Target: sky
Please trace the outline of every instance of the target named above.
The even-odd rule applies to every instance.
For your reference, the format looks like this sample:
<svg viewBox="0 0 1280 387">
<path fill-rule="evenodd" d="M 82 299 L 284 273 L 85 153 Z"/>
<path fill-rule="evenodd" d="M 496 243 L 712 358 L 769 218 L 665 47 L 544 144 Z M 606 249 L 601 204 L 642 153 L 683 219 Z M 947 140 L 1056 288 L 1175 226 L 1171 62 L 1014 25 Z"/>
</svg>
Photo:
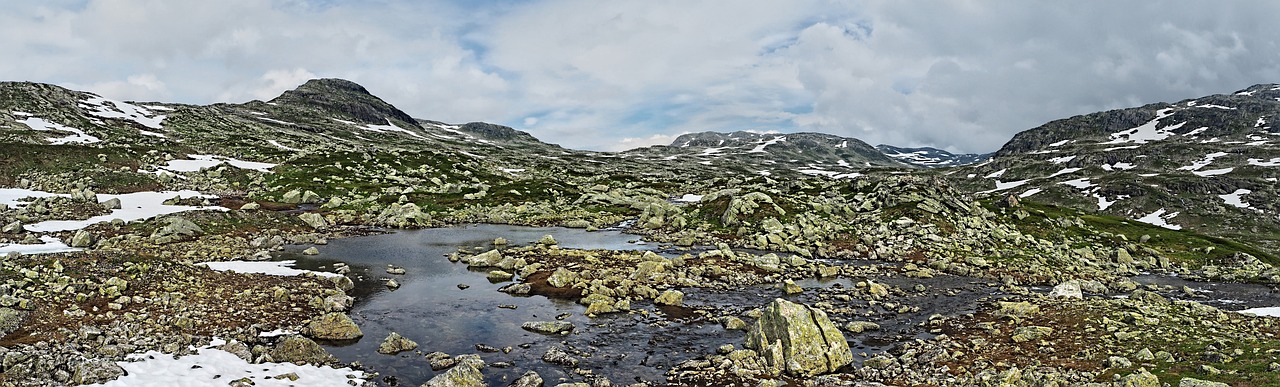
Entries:
<svg viewBox="0 0 1280 387">
<path fill-rule="evenodd" d="M 1228 93 L 1261 83 L 1280 83 L 1280 2 L 984 0 L 980 1 L 676 0 L 617 1 L 571 0 L 473 1 L 319 0 L 6 0 L 0 6 L 0 80 L 44 82 L 124 100 L 205 104 L 270 99 L 315 77 L 353 80 L 414 117 L 454 123 L 481 121 L 508 125 L 569 148 L 613 151 L 670 142 L 679 134 L 706 131 L 820 132 L 901 146 L 930 146 L 965 153 L 994 152 L 1015 134 L 1056 119 L 1105 110 Z"/>
</svg>

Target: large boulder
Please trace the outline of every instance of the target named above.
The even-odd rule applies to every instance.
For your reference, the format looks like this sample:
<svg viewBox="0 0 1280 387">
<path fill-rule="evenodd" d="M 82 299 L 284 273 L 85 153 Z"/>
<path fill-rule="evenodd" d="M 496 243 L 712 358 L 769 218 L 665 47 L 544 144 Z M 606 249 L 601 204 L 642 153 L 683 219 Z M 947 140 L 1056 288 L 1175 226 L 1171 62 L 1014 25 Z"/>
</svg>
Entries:
<svg viewBox="0 0 1280 387">
<path fill-rule="evenodd" d="M 522 329 L 534 332 L 546 334 L 560 334 L 570 332 L 574 330 L 574 326 L 572 323 L 563 321 L 530 321 L 522 324 Z"/>
<path fill-rule="evenodd" d="M 114 362 L 109 360 L 91 359 L 77 365 L 71 380 L 74 385 L 103 383 L 117 379 L 127 373 L 124 369 Z"/>
<path fill-rule="evenodd" d="M 327 228 L 329 225 L 325 218 L 321 215 L 317 213 L 304 213 L 299 215 L 299 219 L 311 227 L 316 229 L 320 229 Z"/>
<path fill-rule="evenodd" d="M 363 336 L 362 330 L 345 314 L 338 312 L 332 312 L 312 320 L 304 329 L 303 333 L 314 338 L 329 340 L 346 340 L 357 339 Z"/>
<path fill-rule="evenodd" d="M 853 362 L 853 355 L 843 335 L 823 311 L 781 299 L 776 299 L 767 306 L 746 337 L 745 346 L 761 354 L 771 375 L 778 375 L 784 372 L 797 376 L 807 377 L 832 372 Z"/>
<path fill-rule="evenodd" d="M 1081 287 L 1079 283 L 1075 281 L 1068 281 L 1055 286 L 1049 294 L 1050 297 L 1058 297 L 1076 299 L 1082 299 L 1083 295 Z"/>
<path fill-rule="evenodd" d="M 395 354 L 400 352 L 412 350 L 418 347 L 418 343 L 406 338 L 395 332 L 391 332 L 384 340 L 376 351 L 383 354 Z"/>
<path fill-rule="evenodd" d="M 71 247 L 82 248 L 89 247 L 93 246 L 96 241 L 96 237 L 91 233 L 87 231 L 83 230 L 79 230 L 72 238 L 70 245 Z"/>
<path fill-rule="evenodd" d="M 275 361 L 280 362 L 287 362 L 302 365 L 310 364 L 313 365 L 323 365 L 335 361 L 335 358 L 317 343 L 307 338 L 299 336 L 290 336 L 285 338 L 270 351 L 271 358 Z"/>
<path fill-rule="evenodd" d="M 486 386 L 481 369 L 485 367 L 485 363 L 479 356 L 471 355 L 458 356 L 457 365 L 445 372 L 434 377 L 422 385 L 424 387 L 481 387 Z"/>
</svg>

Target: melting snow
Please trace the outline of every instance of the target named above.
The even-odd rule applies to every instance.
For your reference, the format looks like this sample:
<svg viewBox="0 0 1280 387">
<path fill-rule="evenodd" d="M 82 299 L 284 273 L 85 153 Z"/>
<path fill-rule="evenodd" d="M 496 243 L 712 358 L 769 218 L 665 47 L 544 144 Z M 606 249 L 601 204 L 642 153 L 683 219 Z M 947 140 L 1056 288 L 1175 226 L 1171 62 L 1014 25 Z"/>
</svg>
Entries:
<svg viewBox="0 0 1280 387">
<path fill-rule="evenodd" d="M 1105 148 L 1104 151 L 1110 151 L 1126 149 L 1137 149 L 1141 147 L 1139 146 L 1119 146 L 1121 147 L 1117 147 Z"/>
<path fill-rule="evenodd" d="M 1263 307 L 1259 308 L 1254 308 L 1238 311 L 1240 313 L 1244 313 L 1253 314 L 1258 316 L 1271 317 L 1280 317 L 1280 307 Z"/>
<path fill-rule="evenodd" d="M 268 143 L 276 147 L 284 150 L 293 151 L 298 152 L 296 151 L 301 151 L 300 149 L 289 147 L 282 144 L 275 140 L 267 140 Z"/>
<path fill-rule="evenodd" d="M 679 202 L 700 202 L 704 195 L 686 194 L 681 197 L 674 200 L 674 201 Z"/>
<path fill-rule="evenodd" d="M 396 126 L 390 119 L 386 119 L 387 125 L 380 125 L 368 124 L 363 129 L 370 131 L 381 133 L 392 132 L 398 132 L 405 133 L 418 138 L 424 138 L 424 137 L 412 131 Z"/>
<path fill-rule="evenodd" d="M 1066 144 L 1072 141 L 1070 140 L 1063 140 L 1053 143 L 1049 144 L 1049 146 L 1054 147 L 1058 147 Z"/>
<path fill-rule="evenodd" d="M 502 168 L 501 171 L 509 174 L 513 174 L 523 172 L 527 169 L 519 168 L 520 169 L 514 168 Z"/>
<path fill-rule="evenodd" d="M 1170 224 L 1167 221 L 1177 216 L 1178 211 L 1165 216 L 1166 210 L 1162 208 L 1141 218 L 1137 219 L 1138 221 L 1166 228 L 1174 230 L 1180 230 L 1182 227 L 1178 225 Z"/>
<path fill-rule="evenodd" d="M 1099 211 L 1103 211 L 1123 198 L 1123 197 L 1118 198 L 1115 200 L 1109 200 L 1105 198 L 1106 197 L 1096 193 L 1092 194 L 1098 200 Z"/>
<path fill-rule="evenodd" d="M 260 120 L 279 124 L 289 126 L 299 126 L 290 122 L 288 122 L 274 119 L 265 117 L 254 117 Z"/>
<path fill-rule="evenodd" d="M 1241 208 L 1251 208 L 1248 203 L 1243 202 L 1241 196 L 1251 193 L 1253 191 L 1246 189 L 1238 189 L 1232 193 L 1223 195 L 1218 195 L 1226 204 Z"/>
<path fill-rule="evenodd" d="M 726 147 L 719 147 L 715 148 L 708 148 L 703 150 L 699 155 L 700 156 L 710 156 L 719 154 L 723 150 L 728 148 Z"/>
<path fill-rule="evenodd" d="M 347 368 L 336 369 L 328 366 L 298 365 L 291 363 L 270 363 L 252 364 L 229 352 L 214 348 L 214 346 L 224 344 L 220 339 L 208 346 L 198 349 L 191 355 L 179 356 L 153 351 L 127 356 L 131 361 L 116 362 L 126 371 L 126 375 L 115 380 L 93 386 L 113 387 L 118 386 L 226 386 L 229 380 L 248 378 L 255 386 L 292 386 L 296 385 L 317 386 L 349 386 L 348 381 L 363 382 L 364 373 Z M 291 373 L 297 375 L 298 381 L 275 377 Z"/>
<path fill-rule="evenodd" d="M 1201 127 L 1183 134 L 1183 136 L 1188 137 L 1193 137 L 1198 135 L 1208 130 L 1210 128 L 1206 127 Z"/>
<path fill-rule="evenodd" d="M 1043 190 L 1039 188 L 1034 188 L 1029 190 L 1018 195 L 1021 198 L 1025 198 L 1039 193 Z"/>
<path fill-rule="evenodd" d="M 1198 176 L 1204 177 L 1209 176 L 1221 175 L 1229 173 L 1234 170 L 1233 166 L 1228 168 L 1216 169 L 1212 170 L 1200 171 L 1193 171 L 1192 173 Z"/>
<path fill-rule="evenodd" d="M 206 155 L 194 154 L 189 156 L 191 160 L 170 160 L 166 165 L 158 168 L 173 172 L 192 172 L 226 163 L 238 168 L 255 170 L 266 173 L 271 173 L 270 169 L 278 165 L 277 164 L 247 161 L 216 155 Z"/>
<path fill-rule="evenodd" d="M 58 145 L 62 145 L 70 143 L 77 143 L 88 144 L 101 142 L 101 139 L 87 134 L 83 131 L 79 129 L 58 124 L 39 118 L 31 117 L 18 122 L 25 124 L 33 130 L 42 131 L 60 131 L 71 132 L 75 134 L 66 137 L 47 139 L 51 144 Z"/>
<path fill-rule="evenodd" d="M 1249 164 L 1255 166 L 1271 167 L 1275 167 L 1280 166 L 1280 158 L 1273 158 L 1268 161 L 1264 161 L 1261 159 L 1251 159 L 1247 160 Z"/>
<path fill-rule="evenodd" d="M 1076 158 L 1078 156 L 1063 156 L 1065 157 L 1061 157 L 1051 158 L 1049 161 L 1055 164 L 1060 164 L 1068 162 Z"/>
<path fill-rule="evenodd" d="M 1050 178 L 1055 177 L 1061 175 L 1077 172 L 1083 168 L 1065 168 L 1047 177 Z"/>
<path fill-rule="evenodd" d="M 201 207 L 161 204 L 165 200 L 176 197 L 217 198 L 212 195 L 204 195 L 195 191 L 185 190 L 182 191 L 142 192 L 115 195 L 109 194 L 99 194 L 98 199 L 104 201 L 116 198 L 121 200 L 121 208 L 113 210 L 110 214 L 97 216 L 84 220 L 51 220 L 25 226 L 28 230 L 35 232 L 52 232 L 78 230 L 99 222 L 110 221 L 114 219 L 120 219 L 127 222 L 168 214 L 191 210 L 207 210 L 226 211 L 226 208 L 213 206 Z"/>
<path fill-rule="evenodd" d="M 1171 115 L 1172 108 L 1168 108 L 1157 111 L 1156 118 L 1138 127 L 1124 131 L 1111 134 L 1112 141 L 1101 143 L 1104 144 L 1120 144 L 1129 143 L 1144 144 L 1151 141 L 1157 141 L 1165 139 L 1173 135 L 1172 131 L 1181 127 L 1187 123 L 1185 122 L 1162 128 L 1156 128 L 1160 120 Z"/>
<path fill-rule="evenodd" d="M 981 192 L 982 193 L 988 193 L 1000 191 L 1018 187 L 1028 182 L 1030 180 L 1023 180 L 1006 182 L 998 181 L 998 179 L 995 183 L 997 188 Z"/>
<path fill-rule="evenodd" d="M 143 130 L 139 129 L 139 133 L 143 135 L 155 137 L 164 138 L 167 136 L 165 135 L 160 133 Z"/>
<path fill-rule="evenodd" d="M 1196 171 L 1212 163 L 1214 159 L 1228 155 L 1228 153 L 1222 152 L 1217 152 L 1206 155 L 1201 161 L 1192 162 L 1194 164 L 1187 166 L 1179 167 L 1178 170 L 1185 170 Z"/>
<path fill-rule="evenodd" d="M 1259 117 L 1256 122 L 1254 127 L 1257 128 L 1263 127 L 1266 123 L 1265 117 Z"/>
<path fill-rule="evenodd" d="M 786 136 L 777 136 L 779 137 L 774 137 L 768 141 L 764 141 L 761 145 L 756 146 L 755 148 L 747 153 L 761 153 L 765 152 L 765 148 L 770 145 L 776 144 L 777 142 L 786 141 Z"/>
<path fill-rule="evenodd" d="M 984 178 L 997 178 L 1003 175 L 1007 170 L 1007 167 L 1006 169 L 1002 169 L 1000 170 L 984 176 Z"/>
<path fill-rule="evenodd" d="M 55 197 L 58 196 L 68 197 L 71 195 L 61 194 L 57 194 L 41 191 L 13 188 L 0 188 L 0 204 L 16 207 L 25 206 L 25 202 L 18 200 L 25 198 Z"/>
<path fill-rule="evenodd" d="M 1118 162 L 1114 164 L 1105 164 L 1101 165 L 1101 168 L 1107 171 L 1112 171 L 1117 169 L 1122 170 L 1127 170 L 1132 169 L 1136 166 L 1134 164 L 1123 162 Z"/>
<path fill-rule="evenodd" d="M 1091 183 L 1089 178 L 1079 178 L 1062 182 L 1058 183 L 1061 184 L 1071 186 L 1080 189 L 1085 189 L 1096 186 L 1096 184 Z"/>
<path fill-rule="evenodd" d="M 98 96 L 94 96 L 84 101 L 82 107 L 93 109 L 89 114 L 98 117 L 120 119 L 133 121 L 146 127 L 154 129 L 163 129 L 161 123 L 167 117 L 164 115 L 156 115 L 144 107 L 119 101 L 112 100 Z"/>
<path fill-rule="evenodd" d="M 1238 109 L 1234 107 L 1230 107 L 1219 105 L 1210 104 L 1207 104 L 1203 105 L 1199 105 L 1196 107 L 1207 108 L 1214 108 L 1228 110 L 1236 110 Z"/>
<path fill-rule="evenodd" d="M 81 251 L 82 249 L 70 247 L 55 237 L 51 236 L 43 236 L 39 239 L 45 243 L 28 245 L 20 244 L 0 244 L 0 257 L 11 253 L 32 254 L 42 254 Z"/>
<path fill-rule="evenodd" d="M 801 169 L 797 171 L 805 175 L 824 176 L 834 179 L 851 179 L 863 176 L 861 173 L 842 173 L 834 171 L 830 171 L 814 169 Z"/>
<path fill-rule="evenodd" d="M 203 265 L 212 270 L 219 271 L 229 271 L 239 273 L 253 273 L 280 276 L 296 276 L 310 273 L 318 276 L 333 277 L 341 276 L 341 274 L 295 269 L 291 267 L 296 263 L 293 259 L 283 261 L 256 261 L 252 262 L 246 261 L 204 262 L 196 265 Z"/>
</svg>

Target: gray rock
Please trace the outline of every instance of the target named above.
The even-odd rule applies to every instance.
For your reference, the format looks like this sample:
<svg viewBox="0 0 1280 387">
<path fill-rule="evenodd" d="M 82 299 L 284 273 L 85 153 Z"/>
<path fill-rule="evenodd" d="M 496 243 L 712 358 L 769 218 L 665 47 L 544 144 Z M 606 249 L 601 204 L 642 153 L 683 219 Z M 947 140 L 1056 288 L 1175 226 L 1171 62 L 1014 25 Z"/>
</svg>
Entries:
<svg viewBox="0 0 1280 387">
<path fill-rule="evenodd" d="M 25 232 L 25 229 L 20 221 L 15 221 L 0 228 L 0 233 L 17 234 Z"/>
<path fill-rule="evenodd" d="M 768 374 L 776 376 L 784 372 L 797 376 L 806 377 L 831 372 L 852 362 L 853 356 L 843 335 L 823 311 L 781 299 L 775 299 L 762 312 L 760 317 L 748 333 L 745 342 L 745 347 L 757 351 L 765 361 Z"/>
<path fill-rule="evenodd" d="M 1209 381 L 1192 378 L 1182 378 L 1179 382 L 1178 387 L 1230 387 L 1230 385 L 1225 383 L 1219 382 Z"/>
<path fill-rule="evenodd" d="M 317 213 L 305 213 L 300 215 L 299 214 L 299 219 L 311 227 L 316 229 L 320 229 L 327 228 L 329 225 L 328 221 L 321 215 Z"/>
<path fill-rule="evenodd" d="M 542 357 L 542 360 L 548 363 L 572 368 L 576 368 L 579 363 L 579 360 L 571 356 L 559 348 L 553 346 L 546 351 Z"/>
<path fill-rule="evenodd" d="M 319 249 L 313 246 L 306 249 L 301 252 L 305 255 L 319 255 Z"/>
<path fill-rule="evenodd" d="M 545 334 L 558 334 L 570 332 L 574 330 L 574 326 L 572 323 L 563 321 L 532 321 L 530 322 L 526 322 L 521 325 L 522 329 Z"/>
<path fill-rule="evenodd" d="M 302 192 L 296 189 L 287 192 L 284 194 L 281 200 L 282 203 L 293 204 L 298 204 L 302 202 Z"/>
<path fill-rule="evenodd" d="M 677 290 L 666 290 L 654 300 L 654 304 L 664 305 L 679 306 L 683 306 L 683 293 Z"/>
<path fill-rule="evenodd" d="M 878 331 L 881 327 L 877 324 L 872 322 L 860 321 L 853 321 L 845 325 L 844 329 L 852 333 L 862 333 L 868 331 Z"/>
<path fill-rule="evenodd" d="M 532 370 L 527 372 L 518 379 L 510 384 L 510 387 L 541 387 L 544 385 L 544 381 L 538 373 Z"/>
<path fill-rule="evenodd" d="M 255 202 L 250 202 L 245 204 L 240 207 L 240 210 L 245 211 L 250 211 L 257 210 L 261 209 L 261 205 Z"/>
<path fill-rule="evenodd" d="M 344 340 L 357 339 L 363 336 L 363 334 L 358 326 L 345 313 L 331 312 L 313 320 L 304 328 L 303 333 L 314 338 L 330 340 Z"/>
<path fill-rule="evenodd" d="M 383 341 L 377 350 L 380 353 L 389 355 L 411 350 L 415 349 L 419 346 L 417 343 L 402 336 L 395 332 L 391 332 Z"/>
<path fill-rule="evenodd" d="M 551 235 L 544 235 L 544 236 L 540 238 L 537 242 L 538 244 L 545 245 L 556 245 L 558 244 L 554 237 Z"/>
<path fill-rule="evenodd" d="M 483 375 L 481 371 L 485 366 L 484 362 L 479 356 L 471 355 L 464 355 L 456 358 L 456 365 L 445 372 L 434 377 L 422 385 L 424 387 L 481 387 L 486 386 Z"/>
<path fill-rule="evenodd" d="M 85 230 L 78 230 L 72 238 L 70 245 L 72 247 L 82 248 L 91 247 L 96 241 L 96 237 L 92 234 Z"/>
<path fill-rule="evenodd" d="M 20 328 L 27 313 L 15 309 L 4 307 L 6 308 L 0 308 L 0 336 L 3 336 L 13 332 Z"/>
<path fill-rule="evenodd" d="M 114 380 L 126 374 L 125 370 L 114 362 L 109 360 L 101 359 L 90 359 L 81 363 L 75 367 L 75 371 L 71 379 L 73 384 L 77 385 L 103 383 L 109 381 Z"/>
<path fill-rule="evenodd" d="M 175 216 L 166 219 L 166 225 L 155 231 L 151 237 L 155 238 L 185 236 L 196 236 L 204 234 L 204 230 L 194 223 L 184 218 Z"/>
<path fill-rule="evenodd" d="M 272 349 L 269 354 L 273 360 L 280 362 L 288 362 L 301 365 L 307 364 L 316 365 L 321 365 L 330 363 L 337 360 L 317 343 L 305 337 L 297 336 L 290 336 L 285 338 Z"/>
<path fill-rule="evenodd" d="M 1055 286 L 1049 294 L 1050 297 L 1058 297 L 1076 299 L 1083 299 L 1083 294 L 1079 283 L 1074 281 L 1069 281 Z"/>
<path fill-rule="evenodd" d="M 113 198 L 108 200 L 101 203 L 100 204 L 103 208 L 108 210 L 121 209 L 122 205 L 119 198 Z"/>
</svg>

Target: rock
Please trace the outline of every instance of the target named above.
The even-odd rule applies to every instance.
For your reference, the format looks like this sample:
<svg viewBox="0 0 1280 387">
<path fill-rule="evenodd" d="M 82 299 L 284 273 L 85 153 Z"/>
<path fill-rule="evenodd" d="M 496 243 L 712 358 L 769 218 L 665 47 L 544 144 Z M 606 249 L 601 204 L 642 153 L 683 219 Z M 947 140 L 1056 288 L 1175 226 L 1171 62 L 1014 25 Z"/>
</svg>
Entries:
<svg viewBox="0 0 1280 387">
<path fill-rule="evenodd" d="M 576 281 L 578 277 L 576 273 L 562 267 L 557 269 L 547 279 L 549 285 L 559 288 L 571 286 Z"/>
<path fill-rule="evenodd" d="M 306 249 L 301 252 L 305 255 L 319 255 L 319 249 L 313 246 Z"/>
<path fill-rule="evenodd" d="M 570 332 L 574 330 L 574 326 L 572 323 L 563 321 L 533 321 L 531 322 L 526 322 L 521 325 L 522 329 L 545 334 L 560 334 Z"/>
<path fill-rule="evenodd" d="M 174 216 L 167 219 L 166 225 L 152 233 L 152 238 L 191 236 L 203 235 L 204 231 L 203 229 L 191 221 L 181 217 Z"/>
<path fill-rule="evenodd" d="M 336 359 L 317 343 L 305 337 L 297 336 L 289 336 L 284 339 L 273 348 L 270 352 L 271 357 L 274 361 L 283 362 L 288 362 L 301 365 L 307 364 L 316 365 L 320 365 L 327 364 L 336 360 Z"/>
<path fill-rule="evenodd" d="M 481 387 L 486 386 L 481 370 L 485 365 L 484 361 L 478 356 L 474 355 L 464 355 L 458 357 L 455 366 L 447 371 L 434 377 L 421 386 L 426 387 Z"/>
<path fill-rule="evenodd" d="M 1115 386 L 1122 387 L 1161 387 L 1161 383 L 1158 377 L 1144 369 L 1140 369 L 1122 378 Z"/>
<path fill-rule="evenodd" d="M 286 192 L 282 197 L 281 202 L 288 204 L 300 204 L 302 201 L 302 192 L 297 189 Z"/>
<path fill-rule="evenodd" d="M 1193 378 L 1183 378 L 1178 382 L 1178 387 L 1230 387 L 1230 385 L 1226 383 L 1202 380 Z"/>
<path fill-rule="evenodd" d="M 544 236 L 540 238 L 537 242 L 538 244 L 551 246 L 549 245 L 556 245 L 558 244 L 554 237 L 551 235 L 544 235 Z"/>
<path fill-rule="evenodd" d="M 1052 328 L 1040 326 L 1027 326 L 1016 328 L 1011 338 L 1014 343 L 1022 343 L 1030 341 L 1038 341 L 1051 335 L 1053 331 Z"/>
<path fill-rule="evenodd" d="M 300 199 L 301 203 L 312 204 L 320 203 L 321 201 L 319 195 L 312 191 L 308 190 L 303 193 Z"/>
<path fill-rule="evenodd" d="M 516 295 L 526 295 L 530 294 L 532 290 L 532 285 L 525 283 L 516 283 L 504 286 L 498 289 L 501 292 Z"/>
<path fill-rule="evenodd" d="M 666 290 L 654 300 L 654 303 L 659 305 L 682 306 L 683 304 L 683 293 L 677 290 Z"/>
<path fill-rule="evenodd" d="M 299 215 L 299 219 L 311 227 L 316 229 L 320 229 L 327 228 L 329 225 L 327 221 L 323 216 L 317 213 L 304 213 Z"/>
<path fill-rule="evenodd" d="M 1130 295 L 1130 299 L 1153 305 L 1168 305 L 1169 303 L 1168 299 L 1156 293 L 1139 289 L 1133 291 Z"/>
<path fill-rule="evenodd" d="M 384 285 L 391 290 L 398 289 L 401 285 L 394 279 L 387 278 L 389 279 L 384 279 Z"/>
<path fill-rule="evenodd" d="M 727 330 L 746 330 L 750 327 L 746 322 L 739 318 L 734 316 L 728 316 L 723 319 L 722 322 L 723 327 Z"/>
<path fill-rule="evenodd" d="M 75 367 L 75 371 L 71 379 L 72 383 L 77 385 L 103 383 L 114 380 L 126 374 L 125 370 L 113 361 L 102 359 L 89 359 L 79 364 Z"/>
<path fill-rule="evenodd" d="M 785 372 L 793 375 L 806 377 L 831 372 L 852 362 L 853 356 L 844 337 L 823 311 L 781 299 L 776 299 L 765 308 L 745 339 L 745 346 L 758 352 L 767 364 L 769 374 L 775 376 Z"/>
<path fill-rule="evenodd" d="M 20 328 L 26 316 L 26 313 L 12 308 L 5 307 L 0 309 L 0 337 L 4 336 Z"/>
<path fill-rule="evenodd" d="M 259 210 L 261 207 L 261 205 L 255 202 L 250 202 L 245 204 L 240 207 L 240 210 L 245 211 L 250 211 Z"/>
<path fill-rule="evenodd" d="M 101 202 L 100 205 L 105 209 L 109 210 L 120 209 L 122 208 L 122 204 L 119 198 L 114 198 Z"/>
<path fill-rule="evenodd" d="M 844 329 L 852 333 L 861 333 L 867 331 L 875 331 L 880 329 L 879 325 L 875 323 L 863 321 L 853 321 L 845 325 Z"/>
<path fill-rule="evenodd" d="M 868 285 L 867 292 L 872 295 L 878 297 L 887 297 L 889 294 L 889 290 L 885 285 L 869 281 L 867 281 Z"/>
<path fill-rule="evenodd" d="M 1132 362 L 1128 359 L 1122 356 L 1111 356 L 1105 361 L 1105 365 L 1110 368 L 1127 368 L 1133 366 Z"/>
<path fill-rule="evenodd" d="M 396 332 L 392 332 L 382 342 L 377 350 L 380 353 L 390 355 L 405 351 L 416 349 L 419 345 L 415 342 L 403 337 Z"/>
<path fill-rule="evenodd" d="M 977 267 L 984 268 L 990 265 L 984 258 L 976 256 L 971 256 L 964 261 L 968 264 Z"/>
<path fill-rule="evenodd" d="M 70 245 L 72 247 L 82 248 L 91 247 L 96 241 L 94 235 L 85 230 L 79 230 L 73 235 Z"/>
<path fill-rule="evenodd" d="M 1083 294 L 1079 283 L 1074 281 L 1069 281 L 1055 286 L 1049 294 L 1050 297 L 1057 297 L 1077 299 L 1083 299 Z"/>
<path fill-rule="evenodd" d="M 510 387 L 541 387 L 544 385 L 544 381 L 537 372 L 530 370 L 532 371 L 528 371 L 510 385 Z"/>
<path fill-rule="evenodd" d="M 784 293 L 788 295 L 792 295 L 801 293 L 805 290 L 800 286 L 798 285 L 792 280 L 789 279 L 784 281 L 783 286 Z"/>
<path fill-rule="evenodd" d="M 14 221 L 0 228 L 0 233 L 13 234 L 17 234 L 25 232 L 25 230 L 21 222 L 22 221 Z"/>
<path fill-rule="evenodd" d="M 406 274 L 406 270 L 404 268 L 400 267 L 392 266 L 390 266 L 384 271 L 388 274 L 397 275 L 402 275 Z"/>
<path fill-rule="evenodd" d="M 1147 348 L 1143 348 L 1134 354 L 1134 358 L 1140 361 L 1147 361 L 1147 362 L 1156 360 L 1156 356 Z"/>
<path fill-rule="evenodd" d="M 572 368 L 576 368 L 579 363 L 579 360 L 571 356 L 559 348 L 553 346 L 546 351 L 542 357 L 543 361 L 548 363 Z"/>
<path fill-rule="evenodd" d="M 331 312 L 313 320 L 304 328 L 303 333 L 311 337 L 328 340 L 346 340 L 357 339 L 363 336 L 363 334 L 358 326 L 345 313 Z"/>
<path fill-rule="evenodd" d="M 1024 318 L 1034 316 L 1040 312 L 1039 306 L 1023 301 L 1021 302 L 999 302 L 999 309 L 995 314 L 999 316 L 1013 319 L 1019 321 Z"/>
<path fill-rule="evenodd" d="M 512 273 L 500 270 L 495 270 L 487 273 L 486 278 L 491 282 L 499 282 L 510 281 L 515 275 Z"/>
<path fill-rule="evenodd" d="M 496 267 L 502 261 L 503 257 L 499 250 L 493 249 L 477 255 L 470 257 L 467 261 L 469 267 Z"/>
<path fill-rule="evenodd" d="M 493 244 L 496 246 L 505 246 L 509 244 L 509 242 L 506 238 L 498 237 L 494 239 Z"/>
</svg>

